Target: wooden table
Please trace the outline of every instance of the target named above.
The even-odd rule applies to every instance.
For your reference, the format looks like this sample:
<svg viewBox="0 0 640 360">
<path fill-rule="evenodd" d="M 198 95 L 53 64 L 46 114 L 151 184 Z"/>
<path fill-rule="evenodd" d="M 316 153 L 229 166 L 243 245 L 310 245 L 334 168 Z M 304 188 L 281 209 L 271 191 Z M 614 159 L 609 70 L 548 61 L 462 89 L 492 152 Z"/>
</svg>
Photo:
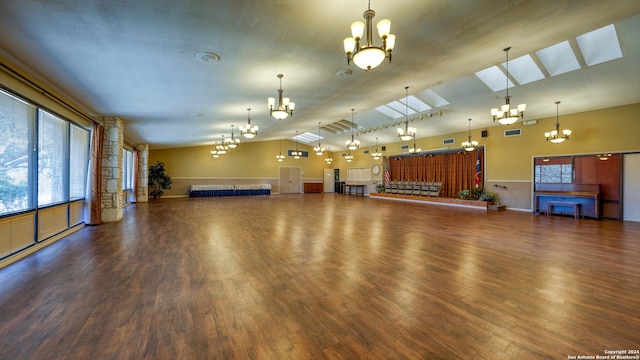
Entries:
<svg viewBox="0 0 640 360">
<path fill-rule="evenodd" d="M 366 185 L 362 184 L 344 184 L 343 187 L 343 194 L 351 195 L 351 188 L 355 188 L 355 196 L 359 195 L 364 196 Z"/>
</svg>

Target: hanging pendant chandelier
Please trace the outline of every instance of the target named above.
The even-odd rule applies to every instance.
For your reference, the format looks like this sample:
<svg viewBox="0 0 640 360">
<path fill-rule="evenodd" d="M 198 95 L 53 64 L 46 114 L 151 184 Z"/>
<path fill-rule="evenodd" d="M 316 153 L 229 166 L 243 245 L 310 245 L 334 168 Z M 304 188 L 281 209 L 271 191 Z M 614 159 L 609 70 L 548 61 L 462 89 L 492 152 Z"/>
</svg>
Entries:
<svg viewBox="0 0 640 360">
<path fill-rule="evenodd" d="M 473 119 L 468 119 L 469 124 L 468 137 L 468 141 L 462 142 L 462 146 L 464 150 L 470 152 L 476 150 L 478 146 L 478 142 L 476 141 L 471 141 L 470 124 L 472 120 Z"/>
<path fill-rule="evenodd" d="M 349 150 L 348 154 L 344 156 L 344 157 L 347 163 L 348 162 L 352 162 L 354 157 L 353 155 L 352 157 L 350 150 Z"/>
<path fill-rule="evenodd" d="M 559 107 L 560 101 L 555 101 L 557 113 L 556 118 L 555 130 L 550 131 L 545 133 L 546 140 L 556 144 L 564 142 L 565 140 L 569 140 L 569 136 L 571 135 L 572 131 L 568 129 L 563 130 L 560 136 L 559 123 Z"/>
<path fill-rule="evenodd" d="M 354 109 L 351 109 L 352 113 L 351 130 L 351 139 L 346 141 L 346 145 L 349 150 L 356 150 L 360 145 L 360 141 L 356 139 L 354 139 L 354 134 L 353 129 L 355 125 L 354 120 Z"/>
<path fill-rule="evenodd" d="M 279 73 L 277 76 L 280 80 L 280 88 L 276 91 L 278 91 L 278 105 L 279 106 L 275 107 L 275 98 L 271 97 L 268 98 L 268 106 L 270 113 L 270 115 L 278 120 L 283 120 L 289 115 L 293 116 L 293 112 L 295 107 L 295 103 L 290 101 L 290 99 L 286 97 L 283 98 L 282 79 L 284 75 Z"/>
<path fill-rule="evenodd" d="M 257 125 L 253 126 L 251 125 L 251 121 L 250 114 L 251 108 L 247 108 L 248 114 L 248 122 L 246 126 L 240 126 L 240 132 L 245 138 L 250 139 L 254 138 L 258 133 L 258 131 L 259 127 Z"/>
<path fill-rule="evenodd" d="M 413 147 L 409 149 L 409 153 L 413 154 L 417 154 L 421 152 L 422 150 L 416 146 L 415 137 L 415 132 L 413 135 Z"/>
<path fill-rule="evenodd" d="M 504 49 L 506 56 L 506 89 L 505 104 L 500 107 L 502 108 L 491 108 L 491 114 L 495 123 L 496 119 L 500 124 L 505 125 L 510 125 L 523 118 L 523 115 L 526 108 L 526 104 L 520 104 L 515 108 L 512 109 L 510 104 L 509 87 L 509 62 L 508 51 L 510 50 L 510 46 Z"/>
<path fill-rule="evenodd" d="M 294 159 L 300 159 L 301 155 L 302 157 L 302 153 L 298 148 L 298 136 L 299 132 L 297 130 L 296 133 L 296 149 L 293 153 L 292 151 L 292 157 L 293 155 Z"/>
<path fill-rule="evenodd" d="M 378 145 L 377 143 L 378 139 L 376 136 L 376 141 L 375 152 L 371 154 L 373 159 L 375 160 L 379 160 L 382 156 L 383 155 L 379 152 L 378 151 Z"/>
<path fill-rule="evenodd" d="M 279 155 L 276 155 L 276 158 L 278 162 L 283 162 L 285 158 L 284 154 L 283 156 L 282 153 L 282 145 L 281 147 L 282 140 L 280 140 L 280 150 Z"/>
<path fill-rule="evenodd" d="M 378 66 L 387 58 L 391 63 L 392 55 L 392 51 L 395 45 L 395 35 L 390 34 L 390 29 L 391 23 L 389 19 L 384 19 L 378 22 L 376 26 L 380 37 L 382 41 L 382 46 L 377 46 L 373 45 L 373 32 L 372 21 L 375 15 L 375 11 L 371 10 L 369 1 L 368 9 L 362 14 L 366 22 L 358 21 L 351 23 L 352 37 L 345 38 L 343 42 L 344 50 L 347 55 L 347 63 L 353 62 L 362 69 L 369 70 Z M 364 39 L 364 43 L 360 43 Z"/>
<path fill-rule="evenodd" d="M 219 158 L 221 154 L 218 151 L 217 146 L 214 146 L 214 150 L 210 151 L 211 156 L 214 158 Z M 218 143 L 214 144 L 215 145 Z"/>
<path fill-rule="evenodd" d="M 406 96 L 405 97 L 405 125 L 404 129 L 400 128 L 397 129 L 397 133 L 399 138 L 404 141 L 408 141 L 415 137 L 416 132 L 417 134 L 417 129 L 412 127 L 407 126 L 409 122 L 408 115 L 408 85 L 405 89 Z"/>
<path fill-rule="evenodd" d="M 320 133 L 320 126 L 321 122 L 318 122 L 318 146 L 313 148 L 316 155 L 320 156 L 324 154 L 325 148 L 321 146 L 321 141 L 320 143 L 321 138 Z"/>
<path fill-rule="evenodd" d="M 218 155 L 222 155 L 226 154 L 229 147 L 225 144 L 224 134 L 222 137 L 221 144 L 220 144 L 216 146 L 216 150 Z"/>
<path fill-rule="evenodd" d="M 328 157 L 324 159 L 327 164 L 331 164 L 333 160 L 330 150 L 330 147 L 327 148 L 328 156 Z"/>
<path fill-rule="evenodd" d="M 229 146 L 228 147 L 228 148 L 233 149 L 237 148 L 240 142 L 240 139 L 234 138 L 234 133 L 233 129 L 234 125 L 231 125 L 232 130 L 231 134 L 231 138 L 229 138 L 225 139 L 225 145 Z"/>
</svg>

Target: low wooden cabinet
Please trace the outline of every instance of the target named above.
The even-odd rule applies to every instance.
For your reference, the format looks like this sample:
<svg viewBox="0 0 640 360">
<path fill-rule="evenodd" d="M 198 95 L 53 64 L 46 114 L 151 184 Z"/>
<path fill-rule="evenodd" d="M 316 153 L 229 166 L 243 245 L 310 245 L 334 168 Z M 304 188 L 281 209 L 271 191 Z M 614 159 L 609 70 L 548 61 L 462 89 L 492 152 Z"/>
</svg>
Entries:
<svg viewBox="0 0 640 360">
<path fill-rule="evenodd" d="M 323 191 L 323 183 L 304 183 L 304 192 L 307 193 L 322 193 Z"/>
</svg>

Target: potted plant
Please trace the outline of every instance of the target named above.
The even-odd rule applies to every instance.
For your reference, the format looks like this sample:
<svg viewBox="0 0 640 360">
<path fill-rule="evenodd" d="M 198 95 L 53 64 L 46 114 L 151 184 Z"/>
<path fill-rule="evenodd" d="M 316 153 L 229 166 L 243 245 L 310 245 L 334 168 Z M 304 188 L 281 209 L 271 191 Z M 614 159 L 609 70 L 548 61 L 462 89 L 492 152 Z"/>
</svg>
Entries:
<svg viewBox="0 0 640 360">
<path fill-rule="evenodd" d="M 499 205 L 499 201 L 496 194 L 491 192 L 483 191 L 479 197 L 480 202 L 481 201 L 484 201 L 492 203 L 494 205 Z"/>
<path fill-rule="evenodd" d="M 469 200 L 470 198 L 470 193 L 468 189 L 465 189 L 460 191 L 459 190 L 458 195 L 459 199 L 465 200 Z"/>
<path fill-rule="evenodd" d="M 384 193 L 385 191 L 385 187 L 383 183 L 380 183 L 376 184 L 376 192 L 379 193 Z"/>
<path fill-rule="evenodd" d="M 155 199 L 157 199 L 164 194 L 164 190 L 171 189 L 172 180 L 171 180 L 170 176 L 165 173 L 164 163 L 157 160 L 149 169 L 148 179 L 148 183 L 150 191 L 149 195 Z"/>
</svg>

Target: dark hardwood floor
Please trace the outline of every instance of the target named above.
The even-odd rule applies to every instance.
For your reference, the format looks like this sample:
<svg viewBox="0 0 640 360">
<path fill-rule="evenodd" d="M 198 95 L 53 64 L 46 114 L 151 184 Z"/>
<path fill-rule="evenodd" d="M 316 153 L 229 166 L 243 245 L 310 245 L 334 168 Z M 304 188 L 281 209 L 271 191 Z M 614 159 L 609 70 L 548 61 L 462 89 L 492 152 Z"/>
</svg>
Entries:
<svg viewBox="0 0 640 360">
<path fill-rule="evenodd" d="M 308 194 L 243 197 L 164 199 L 125 208 L 122 222 L 86 228 L 0 271 L 0 359 L 496 359 L 567 359 L 569 355 L 597 355 L 609 350 L 631 350 L 640 348 L 640 223 L 547 216 L 511 211 L 488 211 L 332 194 Z"/>
</svg>

